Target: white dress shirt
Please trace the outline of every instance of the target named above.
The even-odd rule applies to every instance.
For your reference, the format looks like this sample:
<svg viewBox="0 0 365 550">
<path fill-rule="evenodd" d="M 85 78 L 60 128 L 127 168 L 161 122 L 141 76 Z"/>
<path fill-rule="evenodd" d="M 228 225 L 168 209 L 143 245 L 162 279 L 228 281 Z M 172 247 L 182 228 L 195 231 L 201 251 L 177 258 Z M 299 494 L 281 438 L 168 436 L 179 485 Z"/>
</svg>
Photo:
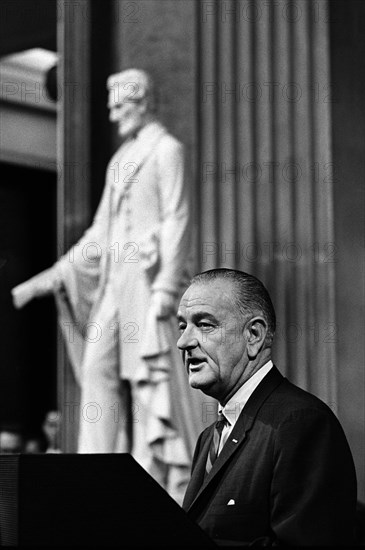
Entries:
<svg viewBox="0 0 365 550">
<path fill-rule="evenodd" d="M 226 419 L 226 423 L 222 431 L 218 452 L 219 455 L 240 414 L 247 402 L 249 398 L 259 384 L 272 368 L 274 363 L 270 360 L 265 364 L 250 378 L 244 383 L 223 407 L 219 403 L 218 411 L 222 413 Z"/>
</svg>

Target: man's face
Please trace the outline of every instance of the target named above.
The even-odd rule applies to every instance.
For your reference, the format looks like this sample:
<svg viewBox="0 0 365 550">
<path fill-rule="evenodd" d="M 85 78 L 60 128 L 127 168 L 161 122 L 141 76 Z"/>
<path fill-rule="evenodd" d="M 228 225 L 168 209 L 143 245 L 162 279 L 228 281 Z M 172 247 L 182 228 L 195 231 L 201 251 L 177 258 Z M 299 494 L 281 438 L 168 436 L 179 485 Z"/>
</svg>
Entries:
<svg viewBox="0 0 365 550">
<path fill-rule="evenodd" d="M 179 328 L 181 335 L 177 344 L 182 353 L 184 363 L 188 373 L 191 387 L 199 389 L 208 395 L 216 398 L 222 403 L 226 397 L 230 397 L 238 388 L 244 380 L 248 359 L 246 347 L 247 343 L 244 332 L 245 320 L 235 304 L 234 283 L 228 280 L 217 279 L 203 284 L 192 284 L 186 291 L 181 300 L 178 313 Z"/>
<path fill-rule="evenodd" d="M 112 88 L 109 92 L 108 104 L 109 110 L 109 121 L 118 123 L 118 133 L 122 138 L 126 138 L 138 130 L 143 126 L 145 109 L 144 110 L 143 100 L 139 102 L 132 101 L 127 94 L 124 98 L 115 97 L 118 96 Z"/>
</svg>

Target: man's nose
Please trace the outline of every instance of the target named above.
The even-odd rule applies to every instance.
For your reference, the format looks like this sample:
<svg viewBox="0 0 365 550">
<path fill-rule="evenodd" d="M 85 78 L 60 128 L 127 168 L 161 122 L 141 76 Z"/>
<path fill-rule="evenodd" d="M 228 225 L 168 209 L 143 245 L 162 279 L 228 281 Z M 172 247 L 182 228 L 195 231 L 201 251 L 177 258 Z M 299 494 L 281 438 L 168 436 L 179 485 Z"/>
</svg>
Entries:
<svg viewBox="0 0 365 550">
<path fill-rule="evenodd" d="M 192 349 L 198 346 L 198 341 L 196 337 L 192 331 L 187 329 L 185 329 L 181 335 L 177 342 L 177 346 L 181 351 L 185 351 L 191 349 Z"/>
</svg>

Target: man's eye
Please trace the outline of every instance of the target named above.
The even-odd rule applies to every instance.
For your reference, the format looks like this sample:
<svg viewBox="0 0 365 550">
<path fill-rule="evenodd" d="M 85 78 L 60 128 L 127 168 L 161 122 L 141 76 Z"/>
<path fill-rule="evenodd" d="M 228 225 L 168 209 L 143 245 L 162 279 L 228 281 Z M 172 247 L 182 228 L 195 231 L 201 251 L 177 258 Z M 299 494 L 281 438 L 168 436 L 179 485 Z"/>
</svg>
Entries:
<svg viewBox="0 0 365 550">
<path fill-rule="evenodd" d="M 200 322 L 198 325 L 198 327 L 204 330 L 206 330 L 214 328 L 214 326 L 210 323 L 204 322 Z"/>
<path fill-rule="evenodd" d="M 178 329 L 181 331 L 185 330 L 186 326 L 187 325 L 183 323 L 179 323 L 178 325 Z"/>
</svg>

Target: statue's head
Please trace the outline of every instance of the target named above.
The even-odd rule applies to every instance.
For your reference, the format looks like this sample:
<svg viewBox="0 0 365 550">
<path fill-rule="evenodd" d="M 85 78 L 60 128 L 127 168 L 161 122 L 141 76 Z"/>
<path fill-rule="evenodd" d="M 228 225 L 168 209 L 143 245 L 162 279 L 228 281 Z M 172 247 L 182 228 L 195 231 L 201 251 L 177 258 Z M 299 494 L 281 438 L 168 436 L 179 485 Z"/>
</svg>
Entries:
<svg viewBox="0 0 365 550">
<path fill-rule="evenodd" d="M 110 110 L 110 121 L 118 123 L 118 130 L 120 135 L 124 138 L 126 138 L 141 128 L 152 118 L 154 109 L 154 95 L 153 84 L 150 77 L 145 71 L 137 69 L 129 69 L 109 76 L 107 82 L 108 94 L 108 106 Z"/>
</svg>

